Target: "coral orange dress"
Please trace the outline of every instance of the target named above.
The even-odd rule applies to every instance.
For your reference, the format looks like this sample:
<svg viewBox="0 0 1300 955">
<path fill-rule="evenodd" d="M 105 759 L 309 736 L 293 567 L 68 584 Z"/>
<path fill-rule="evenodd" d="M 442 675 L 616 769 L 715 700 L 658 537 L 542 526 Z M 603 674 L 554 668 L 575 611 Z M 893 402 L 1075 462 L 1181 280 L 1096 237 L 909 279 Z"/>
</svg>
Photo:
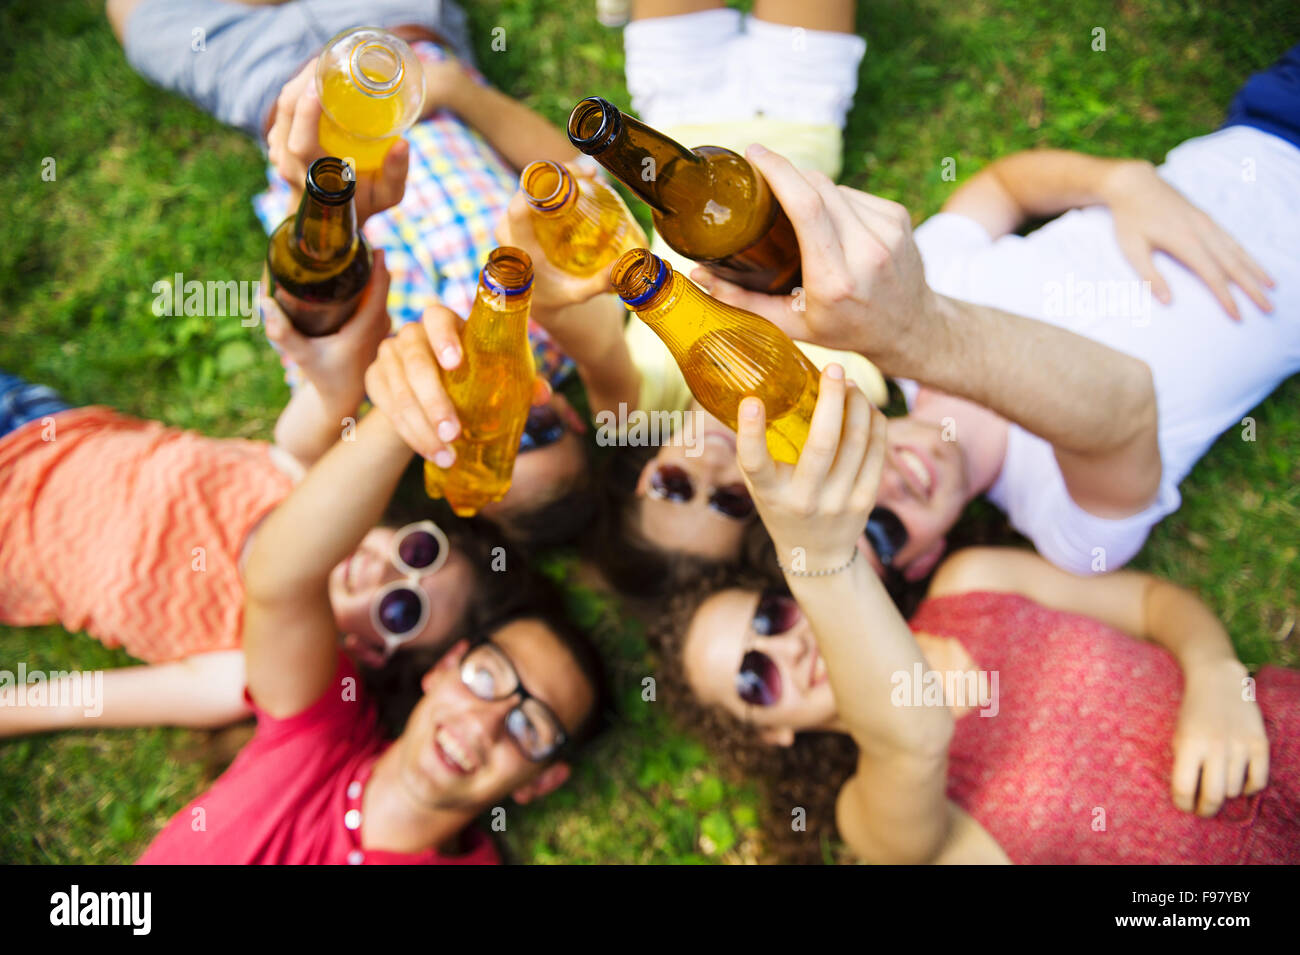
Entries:
<svg viewBox="0 0 1300 955">
<path fill-rule="evenodd" d="M 1204 819 L 1177 809 L 1171 799 L 1172 741 L 1183 688 L 1182 672 L 1174 658 L 1160 647 L 1135 640 L 1089 618 L 1049 609 L 1015 594 L 969 593 L 926 600 L 910 623 L 912 630 L 959 641 L 981 670 L 998 673 L 997 714 L 983 718 L 975 708 L 958 718 L 950 750 L 948 796 L 985 827 L 1014 862 L 1026 864 L 1300 863 L 1300 671 L 1264 667 L 1255 677 L 1255 688 L 1271 747 L 1268 787 L 1253 796 L 1228 800 L 1214 818 Z"/>
</svg>

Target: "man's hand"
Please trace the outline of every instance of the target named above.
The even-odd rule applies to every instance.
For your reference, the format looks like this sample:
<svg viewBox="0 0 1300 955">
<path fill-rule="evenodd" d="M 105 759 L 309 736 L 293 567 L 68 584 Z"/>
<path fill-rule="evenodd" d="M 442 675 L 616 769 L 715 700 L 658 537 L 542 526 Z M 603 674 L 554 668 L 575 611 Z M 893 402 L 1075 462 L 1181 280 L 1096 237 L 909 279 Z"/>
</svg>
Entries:
<svg viewBox="0 0 1300 955">
<path fill-rule="evenodd" d="M 690 276 L 720 300 L 767 317 L 794 338 L 828 347 L 861 352 L 889 374 L 896 355 L 925 347 L 927 320 L 934 312 L 934 295 L 925 282 L 923 265 L 912 236 L 910 218 L 904 206 L 833 183 L 824 173 L 799 171 L 784 158 L 759 146 L 751 146 L 745 154 L 764 176 L 795 227 L 802 255 L 804 287 L 788 297 L 746 291 L 699 268 Z"/>
<path fill-rule="evenodd" d="M 1173 740 L 1174 760 L 1172 776 L 1172 799 L 1179 809 L 1208 817 L 1216 814 L 1226 798 L 1253 794 L 1266 786 L 1269 769 L 1269 746 L 1260 709 L 1256 702 L 1245 698 L 1243 688 L 1246 670 L 1237 660 L 1226 660 L 1189 668 L 1185 671 L 1185 691 Z"/>
<path fill-rule="evenodd" d="M 263 299 L 262 306 L 267 338 L 300 368 L 305 378 L 314 386 L 327 407 L 347 413 L 354 411 L 364 395 L 365 372 L 375 358 L 380 344 L 391 332 L 391 321 L 386 306 L 390 277 L 385 267 L 383 250 L 375 250 L 370 280 L 354 313 L 336 333 L 327 336 L 309 337 L 297 332 L 276 302 L 269 295 Z"/>
<path fill-rule="evenodd" d="M 1273 280 L 1222 228 L 1158 175 L 1152 164 L 1140 161 L 1118 162 L 1101 185 L 1101 192 L 1112 215 L 1117 241 L 1123 254 L 1141 278 L 1149 282 L 1158 301 L 1167 305 L 1172 299 L 1167 283 L 1154 266 L 1152 252 L 1163 251 L 1178 260 L 1205 283 L 1230 317 L 1240 321 L 1240 314 L 1229 292 L 1229 282 L 1237 285 L 1264 313 L 1273 309 L 1263 290 L 1274 286 Z"/>
<path fill-rule="evenodd" d="M 315 83 L 317 59 L 313 58 L 300 72 L 285 84 L 273 108 L 273 120 L 267 135 L 270 162 L 291 188 L 295 205 L 300 199 L 305 185 L 306 172 L 311 163 L 326 154 L 320 144 L 318 130 L 322 110 Z M 362 224 L 372 215 L 397 205 L 403 197 L 409 164 L 409 147 L 400 136 L 387 153 L 379 170 L 357 172 L 355 199 L 358 223 Z"/>
</svg>

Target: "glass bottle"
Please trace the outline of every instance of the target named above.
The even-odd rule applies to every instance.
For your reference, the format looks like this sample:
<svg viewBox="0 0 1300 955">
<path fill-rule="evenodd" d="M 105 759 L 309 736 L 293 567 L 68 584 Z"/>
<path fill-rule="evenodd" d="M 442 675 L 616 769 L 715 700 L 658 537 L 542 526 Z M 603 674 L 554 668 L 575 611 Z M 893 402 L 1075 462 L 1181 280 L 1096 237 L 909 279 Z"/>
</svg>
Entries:
<svg viewBox="0 0 1300 955">
<path fill-rule="evenodd" d="M 549 261 L 564 272 L 585 277 L 605 268 L 623 253 L 647 245 L 646 236 L 617 192 L 604 182 L 576 177 L 560 163 L 540 160 L 529 164 L 521 174 L 521 189 L 532 213 L 533 229 Z"/>
<path fill-rule="evenodd" d="M 531 403 L 536 368 L 527 335 L 533 274 L 531 258 L 522 250 L 511 246 L 494 249 L 481 273 L 477 294 L 462 334 L 462 360 L 455 369 L 443 372 L 444 385 L 461 425 L 461 433 L 452 445 L 456 458 L 450 469 L 441 469 L 431 462 L 425 462 L 425 486 L 430 497 L 444 497 L 458 516 L 472 516 L 488 503 L 501 500 L 510 487 L 515 459 Z"/>
<path fill-rule="evenodd" d="M 308 169 L 304 192 L 296 213 L 283 221 L 270 236 L 266 260 L 270 292 L 300 334 L 314 337 L 332 334 L 350 318 L 371 275 L 371 249 L 358 228 L 354 199 L 355 179 L 341 159 L 329 156 L 315 160 Z"/>
<path fill-rule="evenodd" d="M 688 149 L 623 112 L 601 97 L 588 97 L 575 105 L 568 122 L 569 139 L 581 152 L 593 157 L 651 207 L 656 230 L 675 251 L 702 264 L 721 277 L 750 290 L 786 294 L 799 284 L 801 258 L 793 226 L 762 177 L 744 157 L 723 147 L 705 146 Z"/>
<path fill-rule="evenodd" d="M 762 317 L 714 299 L 649 250 L 639 249 L 624 254 L 613 267 L 611 276 L 614 287 L 627 305 L 666 343 L 694 396 L 710 413 L 735 430 L 739 403 L 748 395 L 760 396 L 766 407 L 767 445 L 774 459 L 794 464 L 805 442 L 819 390 L 819 371 L 785 333 Z"/>
<path fill-rule="evenodd" d="M 409 46 L 394 34 L 375 28 L 363 27 L 338 33 L 320 55 L 315 76 L 322 109 L 317 135 L 325 152 L 351 160 L 356 170 L 363 171 L 379 169 L 389 148 L 421 115 L 425 91 L 423 66 Z"/>
</svg>

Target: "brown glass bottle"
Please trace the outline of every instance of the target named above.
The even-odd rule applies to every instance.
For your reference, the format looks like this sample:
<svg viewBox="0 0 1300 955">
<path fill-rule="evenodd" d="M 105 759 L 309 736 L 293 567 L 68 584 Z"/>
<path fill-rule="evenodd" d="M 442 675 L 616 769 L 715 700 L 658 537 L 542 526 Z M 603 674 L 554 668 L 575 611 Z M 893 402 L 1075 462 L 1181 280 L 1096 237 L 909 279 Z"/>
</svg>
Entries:
<svg viewBox="0 0 1300 955">
<path fill-rule="evenodd" d="M 567 123 L 570 141 L 581 151 L 597 160 L 652 208 L 655 228 L 670 247 L 725 279 L 750 290 L 784 294 L 790 292 L 800 281 L 800 252 L 793 226 L 762 177 L 744 157 L 720 146 L 702 146 L 690 150 L 626 114 L 601 97 L 589 97 L 576 104 Z"/>
<path fill-rule="evenodd" d="M 355 179 L 341 159 L 324 156 L 311 164 L 306 177 L 306 186 L 297 213 L 283 221 L 270 236 L 266 261 L 270 292 L 300 334 L 315 337 L 334 333 L 351 317 L 371 274 L 371 250 L 358 228 L 354 201 Z"/>
</svg>

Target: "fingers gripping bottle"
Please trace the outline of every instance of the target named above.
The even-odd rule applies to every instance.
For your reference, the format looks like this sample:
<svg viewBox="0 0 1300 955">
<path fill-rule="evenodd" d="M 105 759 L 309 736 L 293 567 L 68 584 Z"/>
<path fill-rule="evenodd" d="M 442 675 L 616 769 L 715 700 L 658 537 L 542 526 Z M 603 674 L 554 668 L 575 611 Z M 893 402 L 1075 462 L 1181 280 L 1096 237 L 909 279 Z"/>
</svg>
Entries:
<svg viewBox="0 0 1300 955">
<path fill-rule="evenodd" d="M 452 443 L 456 460 L 448 470 L 425 462 L 425 486 L 430 497 L 444 497 L 458 516 L 472 516 L 488 504 L 503 499 L 511 484 L 513 467 L 530 407 L 536 369 L 527 335 L 533 274 L 532 261 L 524 251 L 510 246 L 494 249 L 481 273 L 477 294 L 462 334 L 462 360 L 455 369 L 443 372 L 445 386 L 461 424 L 461 435 Z"/>
<path fill-rule="evenodd" d="M 792 224 L 760 174 L 743 156 L 722 147 L 706 146 L 689 149 L 622 112 L 601 97 L 589 97 L 576 104 L 567 123 L 571 143 L 607 169 L 652 208 L 655 227 L 667 244 L 679 253 L 702 264 L 721 277 L 747 289 L 786 295 L 799 283 L 801 264 L 798 242 Z"/>
<path fill-rule="evenodd" d="M 767 445 L 774 459 L 794 464 L 806 440 L 818 393 L 819 371 L 787 335 L 764 317 L 718 302 L 647 249 L 626 252 L 613 267 L 611 278 L 615 289 L 629 307 L 662 339 L 678 364 L 693 395 L 709 412 L 735 430 L 740 400 L 753 394 L 764 401 L 767 418 Z"/>
<path fill-rule="evenodd" d="M 354 201 L 355 181 L 341 159 L 327 155 L 313 162 L 308 170 L 303 194 L 298 210 L 279 225 L 269 239 L 266 260 L 270 292 L 300 334 L 315 337 L 333 334 L 351 317 L 371 276 L 371 248 L 358 228 Z"/>
<path fill-rule="evenodd" d="M 363 171 L 379 169 L 389 148 L 421 115 L 425 91 L 424 70 L 411 48 L 396 35 L 376 28 L 363 27 L 338 33 L 319 56 L 315 80 L 322 108 L 318 131 L 319 140 L 326 153 L 352 160 L 355 169 Z"/>
<path fill-rule="evenodd" d="M 647 245 L 646 236 L 617 192 L 604 182 L 576 177 L 561 164 L 549 161 L 534 161 L 523 170 L 520 180 L 522 191 L 531 211 L 533 229 L 549 261 L 564 272 L 585 278 L 606 268 L 623 253 Z"/>
</svg>

